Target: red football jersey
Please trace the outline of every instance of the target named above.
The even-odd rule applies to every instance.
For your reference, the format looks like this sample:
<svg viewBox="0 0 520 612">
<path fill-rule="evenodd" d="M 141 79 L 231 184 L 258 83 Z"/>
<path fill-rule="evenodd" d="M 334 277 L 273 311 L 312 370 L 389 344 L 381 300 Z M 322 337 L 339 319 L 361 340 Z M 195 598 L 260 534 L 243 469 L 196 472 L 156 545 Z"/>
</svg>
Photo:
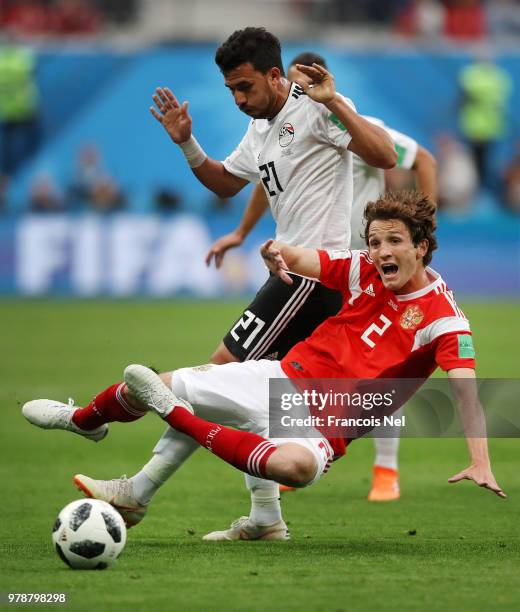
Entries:
<svg viewBox="0 0 520 612">
<path fill-rule="evenodd" d="M 366 251 L 348 251 L 319 251 L 321 269 L 320 280 L 324 285 L 341 291 L 344 299 L 343 307 L 337 315 L 326 320 L 305 340 L 295 345 L 281 362 L 284 372 L 291 378 L 428 378 L 438 366 L 447 371 L 456 367 L 475 368 L 475 362 L 469 322 L 456 304 L 453 295 L 437 272 L 430 268 L 426 269 L 432 281 L 427 287 L 409 295 L 398 295 L 385 288 L 375 266 Z"/>
<path fill-rule="evenodd" d="M 305 340 L 295 345 L 280 363 L 289 378 L 346 378 L 352 379 L 395 378 L 427 379 L 439 365 L 445 371 L 458 367 L 475 368 L 474 352 L 469 322 L 457 305 L 451 292 L 437 272 L 427 267 L 431 283 L 419 291 L 406 295 L 398 295 L 385 288 L 375 266 L 366 251 L 323 251 L 319 250 L 321 268 L 320 281 L 326 286 L 341 291 L 344 299 L 343 307 L 337 315 L 326 320 Z M 329 439 L 336 456 L 344 454 L 348 440 Z"/>
</svg>

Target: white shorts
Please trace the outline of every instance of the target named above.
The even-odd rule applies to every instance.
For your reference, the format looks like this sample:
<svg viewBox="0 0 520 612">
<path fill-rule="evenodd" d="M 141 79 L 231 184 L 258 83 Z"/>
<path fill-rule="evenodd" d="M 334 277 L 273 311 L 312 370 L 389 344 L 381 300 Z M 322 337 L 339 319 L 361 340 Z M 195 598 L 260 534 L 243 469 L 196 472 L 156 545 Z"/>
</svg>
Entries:
<svg viewBox="0 0 520 612">
<path fill-rule="evenodd" d="M 189 401 L 193 407 L 196 415 L 211 422 L 254 433 L 269 439 L 277 446 L 288 442 L 299 444 L 311 451 L 315 458 L 318 466 L 316 475 L 309 485 L 319 479 L 322 474 L 327 472 L 332 461 L 333 451 L 328 441 L 317 430 L 313 430 L 313 437 L 297 438 L 269 438 L 269 378 L 287 378 L 278 361 L 266 360 L 251 360 L 220 365 L 210 364 L 177 370 L 172 373 L 171 387 L 174 394 Z"/>
</svg>

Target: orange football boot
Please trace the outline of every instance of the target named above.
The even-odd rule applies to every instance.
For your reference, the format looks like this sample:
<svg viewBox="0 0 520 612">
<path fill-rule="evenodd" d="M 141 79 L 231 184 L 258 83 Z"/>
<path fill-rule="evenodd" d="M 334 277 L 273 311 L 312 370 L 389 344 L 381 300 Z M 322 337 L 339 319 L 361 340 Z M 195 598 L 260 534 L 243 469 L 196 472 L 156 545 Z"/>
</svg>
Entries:
<svg viewBox="0 0 520 612">
<path fill-rule="evenodd" d="M 368 496 L 368 501 L 391 501 L 400 499 L 399 479 L 399 474 L 397 470 L 376 465 L 373 466 L 373 477 L 372 488 Z"/>
<path fill-rule="evenodd" d="M 289 486 L 280 484 L 279 487 L 280 493 L 291 492 L 296 490 L 296 488 L 294 487 Z"/>
</svg>

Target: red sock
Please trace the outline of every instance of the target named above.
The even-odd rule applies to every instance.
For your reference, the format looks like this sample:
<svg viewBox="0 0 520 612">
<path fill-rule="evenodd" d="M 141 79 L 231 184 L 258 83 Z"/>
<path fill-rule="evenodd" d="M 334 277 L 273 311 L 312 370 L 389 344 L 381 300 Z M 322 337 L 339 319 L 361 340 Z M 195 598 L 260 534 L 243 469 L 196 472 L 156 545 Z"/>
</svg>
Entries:
<svg viewBox="0 0 520 612">
<path fill-rule="evenodd" d="M 192 414 L 181 406 L 175 408 L 165 420 L 175 429 L 193 438 L 202 446 L 228 463 L 242 471 L 257 477 L 266 478 L 265 470 L 267 461 L 271 454 L 276 450 L 276 446 L 268 440 L 254 433 L 239 431 L 206 421 Z"/>
<path fill-rule="evenodd" d="M 125 384 L 121 382 L 113 385 L 96 395 L 92 402 L 88 404 L 85 408 L 78 408 L 74 413 L 71 420 L 80 428 L 86 430 L 91 430 L 96 428 L 105 423 L 116 421 L 121 422 L 128 422 L 136 420 L 145 415 L 147 411 L 142 411 L 132 407 L 126 400 L 123 389 Z"/>
</svg>

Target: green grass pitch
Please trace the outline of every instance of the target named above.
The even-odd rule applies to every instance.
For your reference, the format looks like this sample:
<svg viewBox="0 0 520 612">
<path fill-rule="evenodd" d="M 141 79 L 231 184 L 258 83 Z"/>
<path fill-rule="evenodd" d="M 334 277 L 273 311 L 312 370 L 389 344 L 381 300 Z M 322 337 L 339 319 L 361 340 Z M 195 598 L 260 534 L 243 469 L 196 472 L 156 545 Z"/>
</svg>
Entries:
<svg viewBox="0 0 520 612">
<path fill-rule="evenodd" d="M 401 446 L 402 500 L 382 506 L 366 502 L 373 451 L 371 440 L 360 440 L 315 486 L 283 497 L 284 516 L 291 526 L 291 542 L 205 544 L 199 539 L 205 532 L 224 527 L 250 508 L 241 475 L 202 449 L 157 495 L 143 524 L 129 531 L 127 548 L 116 566 L 105 572 L 70 571 L 57 557 L 51 545 L 51 525 L 62 506 L 81 496 L 71 485 L 72 474 L 79 472 L 103 479 L 133 473 L 146 461 L 164 425 L 151 415 L 132 425 L 112 424 L 109 437 L 99 445 L 64 432 L 37 430 L 22 418 L 19 406 L 30 398 L 49 397 L 64 400 L 71 394 L 79 404 L 87 402 L 95 392 L 120 379 L 125 364 L 138 361 L 163 369 L 204 362 L 241 307 L 238 303 L 13 301 L 0 303 L 2 327 L 1 380 L 1 449 L 0 592 L 67 592 L 69 610 L 376 610 L 519 610 L 520 522 L 519 440 L 490 440 L 495 475 L 510 497 L 505 502 L 467 482 L 448 486 L 447 478 L 468 464 L 464 440 L 403 440 Z M 481 376 L 518 377 L 520 337 L 518 303 L 465 304 L 465 311 L 472 322 Z"/>
</svg>

